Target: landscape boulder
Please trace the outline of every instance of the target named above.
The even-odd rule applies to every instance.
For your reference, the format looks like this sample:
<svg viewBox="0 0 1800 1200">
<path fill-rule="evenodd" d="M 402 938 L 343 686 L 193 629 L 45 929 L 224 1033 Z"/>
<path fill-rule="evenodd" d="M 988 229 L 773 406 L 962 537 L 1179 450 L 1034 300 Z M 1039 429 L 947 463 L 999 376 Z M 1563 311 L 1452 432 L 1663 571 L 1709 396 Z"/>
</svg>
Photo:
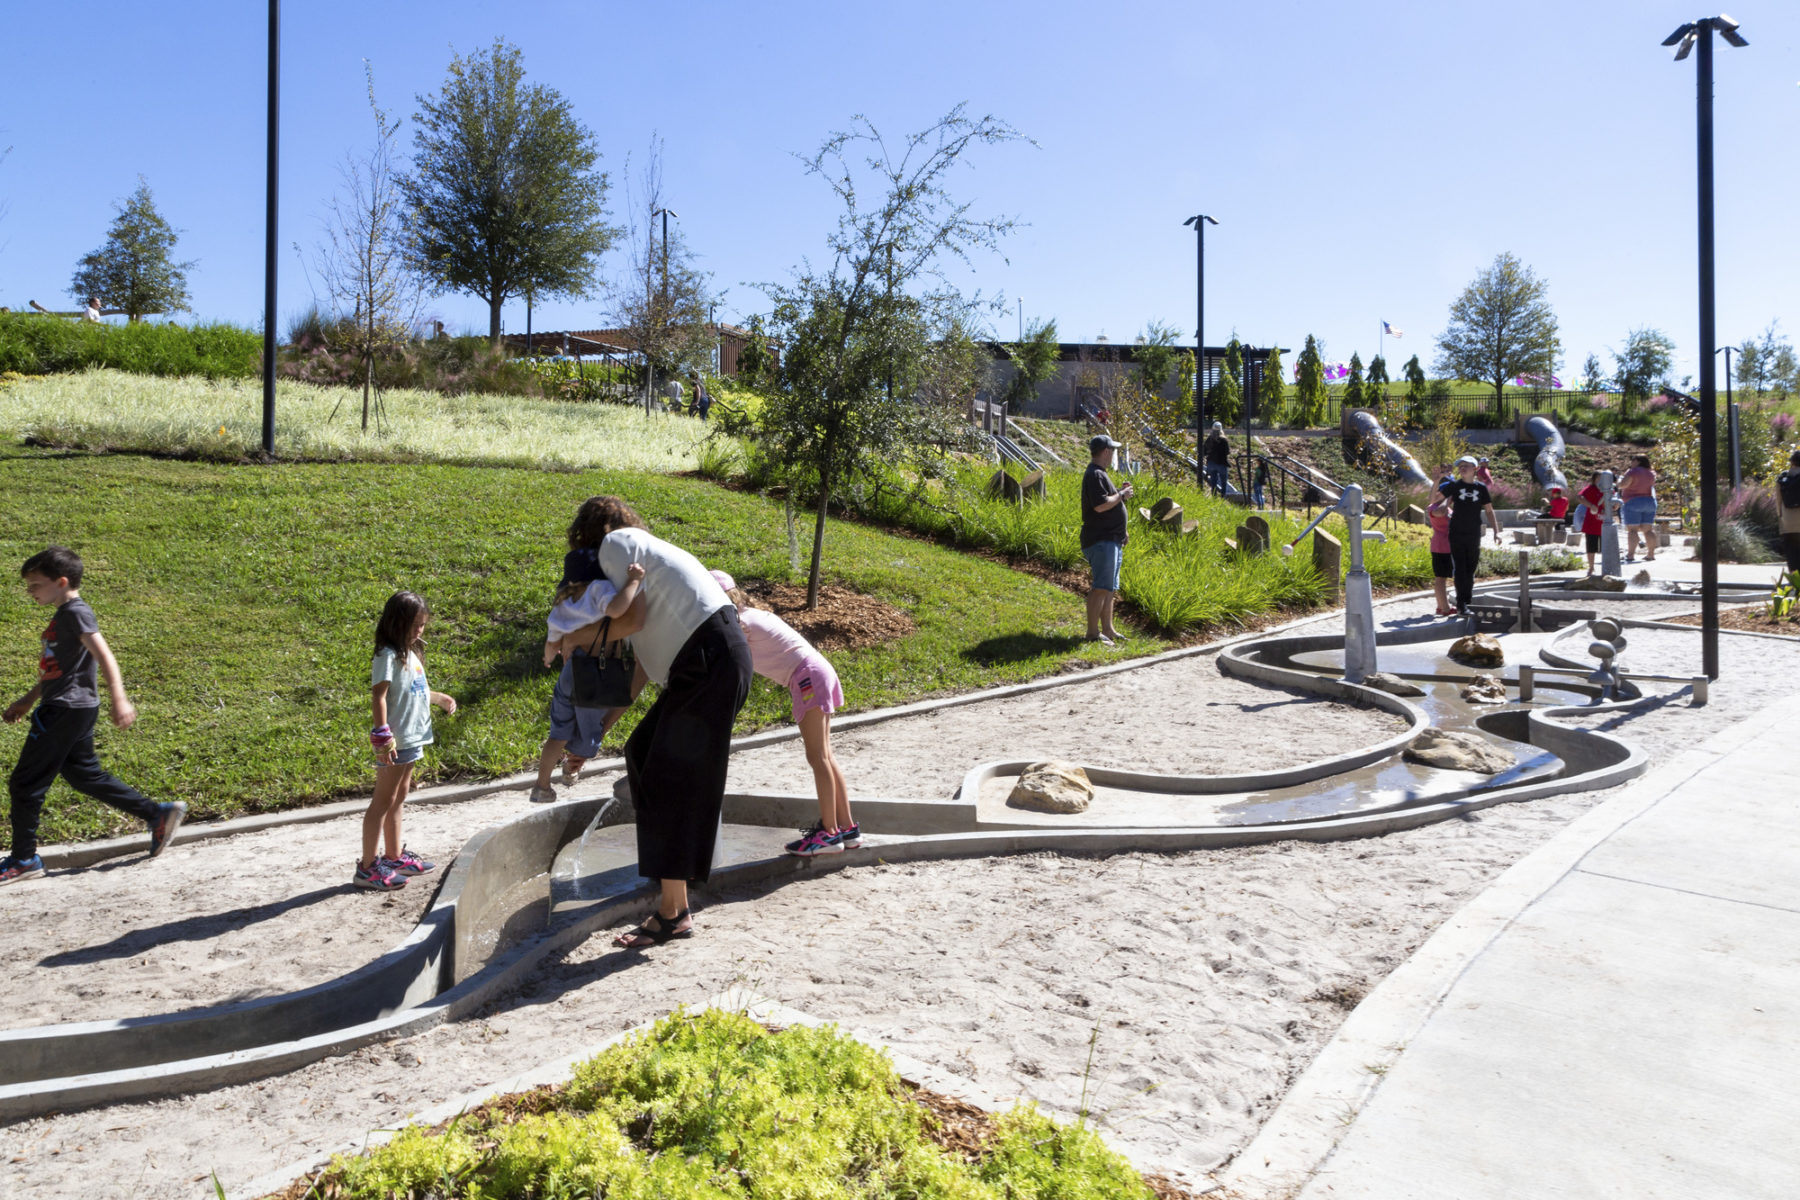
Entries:
<svg viewBox="0 0 1800 1200">
<path fill-rule="evenodd" d="M 1508 698 L 1504 682 L 1497 676 L 1490 674 L 1479 674 L 1460 690 L 1460 694 L 1464 700 L 1477 704 L 1505 704 Z"/>
<path fill-rule="evenodd" d="M 1489 634 L 1477 633 L 1460 638 L 1452 644 L 1448 652 L 1451 659 L 1471 665 L 1497 667 L 1505 664 L 1504 650 L 1496 639 Z"/>
<path fill-rule="evenodd" d="M 1595 592 L 1623 592 L 1627 585 L 1623 578 L 1605 575 L 1591 575 L 1567 585 L 1569 590 Z"/>
<path fill-rule="evenodd" d="M 1093 796 L 1093 788 L 1083 769 L 1074 763 L 1047 761 L 1030 764 L 1022 773 L 1007 799 L 1007 806 L 1033 811 L 1060 814 L 1080 813 L 1088 808 Z"/>
<path fill-rule="evenodd" d="M 1363 685 L 1394 695 L 1404 697 L 1421 696 L 1425 694 L 1423 689 L 1397 675 L 1385 672 L 1375 672 L 1366 676 L 1363 681 Z"/>
<path fill-rule="evenodd" d="M 1513 757 L 1477 734 L 1431 727 L 1417 735 L 1403 754 L 1406 759 L 1429 766 L 1494 775 L 1514 766 Z"/>
</svg>

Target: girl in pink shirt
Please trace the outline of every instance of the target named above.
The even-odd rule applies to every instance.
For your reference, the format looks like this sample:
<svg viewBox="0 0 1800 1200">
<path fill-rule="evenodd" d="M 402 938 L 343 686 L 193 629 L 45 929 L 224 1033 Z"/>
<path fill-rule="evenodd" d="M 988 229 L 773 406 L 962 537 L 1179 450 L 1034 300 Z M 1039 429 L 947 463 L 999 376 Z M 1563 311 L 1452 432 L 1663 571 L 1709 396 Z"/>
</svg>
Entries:
<svg viewBox="0 0 1800 1200">
<path fill-rule="evenodd" d="M 793 717 L 800 730 L 807 760 L 814 776 L 820 815 L 819 820 L 784 848 L 791 854 L 805 857 L 857 848 L 861 845 L 860 830 L 852 817 L 844 774 L 831 753 L 829 725 L 831 712 L 845 704 L 839 680 L 832 666 L 805 638 L 774 613 L 754 607 L 728 574 L 715 570 L 712 574 L 736 607 L 755 672 L 790 690 Z"/>
<path fill-rule="evenodd" d="M 1454 572 L 1448 533 L 1449 523 L 1448 501 L 1440 495 L 1426 510 L 1431 531 L 1430 550 L 1433 568 L 1433 586 L 1436 603 L 1436 616 L 1453 616 L 1448 593 L 1448 583 Z"/>
</svg>

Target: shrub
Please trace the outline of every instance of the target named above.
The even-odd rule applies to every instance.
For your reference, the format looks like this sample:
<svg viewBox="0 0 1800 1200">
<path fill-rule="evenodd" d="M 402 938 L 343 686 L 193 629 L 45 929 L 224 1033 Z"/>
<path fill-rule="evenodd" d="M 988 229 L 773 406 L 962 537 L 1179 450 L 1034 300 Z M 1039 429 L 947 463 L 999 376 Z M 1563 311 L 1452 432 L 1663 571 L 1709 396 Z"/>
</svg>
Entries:
<svg viewBox="0 0 1800 1200">
<path fill-rule="evenodd" d="M 43 315 L 0 313 L 0 370 L 39 375 L 105 367 L 152 376 L 197 376 L 212 379 L 238 379 L 259 377 L 262 342 L 259 332 L 222 323 L 187 326 L 147 322 L 119 325 L 79 321 Z"/>
<path fill-rule="evenodd" d="M 1756 527 L 1744 520 L 1731 520 L 1721 518 L 1718 527 L 1718 556 L 1721 561 L 1755 564 L 1777 561 L 1777 555 Z M 1702 553 L 1702 539 L 1695 538 L 1695 555 Z"/>
<path fill-rule="evenodd" d="M 1721 522 L 1739 522 L 1772 543 L 1778 538 L 1781 508 L 1778 494 L 1772 485 L 1749 483 L 1737 489 L 1721 509 L 1719 515 Z"/>
<path fill-rule="evenodd" d="M 1795 418 L 1793 414 L 1785 412 L 1779 412 L 1770 417 L 1769 422 L 1770 431 L 1775 441 L 1779 444 L 1785 443 L 1788 437 L 1792 434 L 1795 423 Z"/>
</svg>

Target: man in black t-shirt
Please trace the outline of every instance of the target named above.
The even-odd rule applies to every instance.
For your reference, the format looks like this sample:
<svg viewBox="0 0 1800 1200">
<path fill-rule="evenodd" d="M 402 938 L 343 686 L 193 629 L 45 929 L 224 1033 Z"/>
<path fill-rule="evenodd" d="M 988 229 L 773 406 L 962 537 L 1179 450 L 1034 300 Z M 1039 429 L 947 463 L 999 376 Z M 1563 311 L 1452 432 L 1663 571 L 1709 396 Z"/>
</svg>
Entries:
<svg viewBox="0 0 1800 1200">
<path fill-rule="evenodd" d="M 1126 504 L 1134 490 L 1130 483 L 1118 489 L 1107 474 L 1120 443 L 1105 435 L 1098 435 L 1090 440 L 1091 459 L 1083 478 L 1081 496 L 1082 515 L 1080 537 L 1081 551 L 1092 569 L 1092 583 L 1086 600 L 1087 638 L 1110 645 L 1120 637 L 1113 625 L 1114 600 L 1118 589 L 1124 544 L 1128 540 Z"/>
<path fill-rule="evenodd" d="M 1203 446 L 1204 476 L 1210 487 L 1220 496 L 1226 493 L 1229 469 L 1229 444 L 1221 422 L 1214 421 L 1211 432 Z"/>
<path fill-rule="evenodd" d="M 1475 573 L 1479 562 L 1481 531 L 1484 513 L 1498 544 L 1501 534 L 1500 523 L 1492 505 L 1489 489 L 1474 476 L 1479 463 L 1473 457 L 1464 455 L 1455 462 L 1458 479 L 1442 481 L 1438 489 L 1450 503 L 1448 535 L 1455 585 L 1456 613 L 1464 615 L 1472 599 Z"/>
</svg>

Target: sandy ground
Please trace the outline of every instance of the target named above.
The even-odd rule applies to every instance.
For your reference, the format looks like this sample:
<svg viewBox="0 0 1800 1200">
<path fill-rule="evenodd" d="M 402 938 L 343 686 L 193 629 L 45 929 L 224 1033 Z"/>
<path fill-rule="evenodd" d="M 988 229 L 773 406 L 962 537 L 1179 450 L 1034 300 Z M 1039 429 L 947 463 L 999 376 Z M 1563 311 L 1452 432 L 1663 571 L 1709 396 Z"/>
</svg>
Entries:
<svg viewBox="0 0 1800 1200">
<path fill-rule="evenodd" d="M 360 818 L 343 818 L 174 848 L 156 861 L 136 856 L 0 889 L 0 957 L 33 966 L 10 990 L 0 1028 L 145 1015 L 290 991 L 338 976 L 402 940 L 424 910 L 444 868 L 466 838 L 529 807 L 522 790 L 466 802 L 408 809 L 404 837 L 415 850 L 439 863 L 440 871 L 386 896 L 359 892 L 348 884 L 360 837 Z M 1400 728 L 1397 718 L 1381 712 L 1260 688 L 1220 675 L 1210 657 L 1172 662 L 1100 681 L 887 722 L 841 735 L 836 745 L 854 795 L 950 796 L 975 762 L 1003 754 L 1061 751 L 1107 763 L 1160 762 L 1172 770 L 1214 773 L 1239 770 L 1243 720 L 1254 712 L 1259 737 L 1271 739 L 1266 765 L 1281 766 L 1364 745 Z M 813 782 L 797 740 L 736 755 L 731 787 L 811 792 Z M 595 773 L 562 796 L 609 792 L 612 777 Z M 1142 722 L 1140 714 L 1161 709 L 1163 719 Z"/>
<path fill-rule="evenodd" d="M 1024 1095 L 1065 1114 L 1078 1106 L 1084 1085 L 1115 1141 L 1145 1168 L 1175 1169 L 1194 1179 L 1241 1148 L 1357 1000 L 1472 894 L 1599 799 L 1591 794 L 1497 807 L 1460 820 L 1375 840 L 1172 855 L 1050 856 L 867 868 L 800 878 L 777 888 L 740 888 L 704 899 L 697 938 L 643 954 L 619 953 L 598 937 L 544 968 L 477 1019 L 307 1067 L 275 1080 L 146 1104 L 120 1106 L 0 1127 L 0 1195 L 198 1196 L 215 1168 L 228 1189 L 266 1171 L 610 1034 L 737 982 L 897 1046 L 1001 1095 Z M 844 737 L 839 748 L 855 789 L 902 796 L 952 788 L 971 762 L 1039 744 L 1125 762 L 1131 732 L 1154 724 L 1170 769 L 1237 769 L 1252 731 L 1258 757 L 1273 765 L 1365 742 L 1386 729 L 1384 716 L 1252 689 L 1242 694 L 1204 658 L 1160 681 L 1117 680 L 917 718 Z M 1704 710 L 1676 703 L 1607 722 L 1660 758 L 1796 688 L 1800 646 L 1726 637 L 1723 681 Z M 805 788 L 797 744 L 745 754 L 734 770 L 735 785 Z M 1693 670 L 1697 636 L 1636 630 L 1627 664 L 1645 670 Z M 84 883 L 71 877 L 6 890 L 10 913 L 33 918 Z M 137 878 L 211 856 L 201 848 L 110 874 Z M 227 871 L 239 852 L 234 838 L 213 862 Z M 440 810 L 453 823 L 459 808 L 476 830 L 476 804 Z M 118 939 L 120 910 L 93 940 Z M 308 889 L 257 887 L 273 899 Z M 1098 1039 L 1091 1076 L 1085 1071 L 1090 1036 Z M 477 802 L 500 813 L 517 798 Z M 404 915 L 377 914 L 403 932 Z M 417 844 L 437 850 L 418 823 Z"/>
</svg>

